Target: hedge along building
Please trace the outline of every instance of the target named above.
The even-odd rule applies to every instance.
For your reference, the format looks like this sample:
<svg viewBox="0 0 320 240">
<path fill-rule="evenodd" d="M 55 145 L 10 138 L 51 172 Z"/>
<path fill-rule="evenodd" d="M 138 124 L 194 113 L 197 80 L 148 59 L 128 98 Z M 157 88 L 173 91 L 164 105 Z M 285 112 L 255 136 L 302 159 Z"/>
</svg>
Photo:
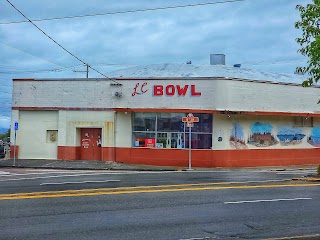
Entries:
<svg viewBox="0 0 320 240">
<path fill-rule="evenodd" d="M 191 145 L 192 149 L 192 167 L 230 167 L 320 164 L 320 115 L 318 101 L 320 91 L 318 87 L 301 88 L 302 76 L 294 75 L 267 74 L 223 65 L 200 66 L 189 64 L 161 64 L 129 68 L 110 73 L 111 79 L 13 79 L 12 125 L 19 121 L 19 129 L 17 133 L 17 158 L 31 159 L 92 160 L 113 161 L 136 164 L 179 166 L 188 166 L 188 152 L 189 144 L 188 131 L 181 119 L 192 112 L 199 120 L 192 129 Z"/>
</svg>

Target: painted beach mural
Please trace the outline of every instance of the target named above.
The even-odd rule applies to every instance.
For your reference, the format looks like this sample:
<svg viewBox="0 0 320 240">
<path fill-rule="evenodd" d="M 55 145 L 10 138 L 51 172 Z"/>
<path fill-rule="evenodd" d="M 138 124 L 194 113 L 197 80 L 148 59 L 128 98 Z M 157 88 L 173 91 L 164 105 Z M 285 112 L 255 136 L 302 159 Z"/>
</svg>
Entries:
<svg viewBox="0 0 320 240">
<path fill-rule="evenodd" d="M 239 123 L 233 123 L 233 125 L 229 141 L 230 143 L 230 147 L 234 149 L 247 149 L 248 147 L 246 145 L 245 141 L 243 128 L 241 127 Z"/>
<path fill-rule="evenodd" d="M 302 140 L 305 136 L 305 134 L 303 134 L 301 129 L 297 129 L 292 127 L 283 126 L 285 127 L 280 127 L 278 132 L 277 136 L 279 140 L 281 145 L 284 146 L 299 144 L 303 141 Z"/>
<path fill-rule="evenodd" d="M 253 145 L 257 147 L 268 147 L 277 144 L 278 142 L 274 136 L 272 134 L 272 125 L 268 123 L 263 123 L 257 122 L 250 126 L 251 132 L 251 133 L 248 139 L 248 142 L 246 143 Z"/>
<path fill-rule="evenodd" d="M 308 138 L 308 143 L 315 147 L 320 147 L 320 126 L 316 127 L 315 127 L 311 129 L 311 134 Z"/>
</svg>

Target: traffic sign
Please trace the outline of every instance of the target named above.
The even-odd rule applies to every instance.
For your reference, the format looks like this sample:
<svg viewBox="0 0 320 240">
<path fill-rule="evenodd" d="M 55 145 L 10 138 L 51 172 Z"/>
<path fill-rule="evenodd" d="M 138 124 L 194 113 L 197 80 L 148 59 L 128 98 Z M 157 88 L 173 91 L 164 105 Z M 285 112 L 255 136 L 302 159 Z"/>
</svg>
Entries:
<svg viewBox="0 0 320 240">
<path fill-rule="evenodd" d="M 18 122 L 15 122 L 14 130 L 18 130 Z"/>
<path fill-rule="evenodd" d="M 191 113 L 190 112 L 187 116 L 182 118 L 182 122 L 187 123 L 187 127 L 192 127 L 194 126 L 194 122 L 199 122 L 199 118 L 197 117 L 193 117 L 195 116 Z"/>
</svg>

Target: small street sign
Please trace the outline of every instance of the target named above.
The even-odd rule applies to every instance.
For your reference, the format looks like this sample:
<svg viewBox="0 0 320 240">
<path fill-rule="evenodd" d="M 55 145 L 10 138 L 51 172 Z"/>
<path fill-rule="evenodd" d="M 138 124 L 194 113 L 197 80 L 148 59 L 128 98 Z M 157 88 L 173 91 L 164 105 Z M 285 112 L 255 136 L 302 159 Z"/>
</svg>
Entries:
<svg viewBox="0 0 320 240">
<path fill-rule="evenodd" d="M 14 130 L 18 130 L 18 122 L 15 122 Z"/>
<path fill-rule="evenodd" d="M 199 122 L 199 118 L 197 117 L 193 117 L 195 116 L 191 113 L 190 112 L 187 116 L 182 118 L 182 122 L 187 123 L 187 127 L 192 127 L 194 126 L 194 122 Z"/>
</svg>

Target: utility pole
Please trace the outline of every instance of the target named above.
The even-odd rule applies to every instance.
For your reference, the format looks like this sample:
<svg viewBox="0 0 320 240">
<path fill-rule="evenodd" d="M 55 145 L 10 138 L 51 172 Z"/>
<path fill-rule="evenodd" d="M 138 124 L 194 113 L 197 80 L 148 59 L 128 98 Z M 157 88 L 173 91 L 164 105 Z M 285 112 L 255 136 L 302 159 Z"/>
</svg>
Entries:
<svg viewBox="0 0 320 240">
<path fill-rule="evenodd" d="M 86 78 L 88 78 L 89 74 L 89 66 L 90 65 L 86 64 Z"/>
<path fill-rule="evenodd" d="M 86 72 L 86 78 L 90 77 L 89 76 L 89 66 L 90 68 L 89 64 L 85 64 L 86 68 L 86 70 L 84 71 L 79 71 L 73 70 L 73 72 Z"/>
</svg>

